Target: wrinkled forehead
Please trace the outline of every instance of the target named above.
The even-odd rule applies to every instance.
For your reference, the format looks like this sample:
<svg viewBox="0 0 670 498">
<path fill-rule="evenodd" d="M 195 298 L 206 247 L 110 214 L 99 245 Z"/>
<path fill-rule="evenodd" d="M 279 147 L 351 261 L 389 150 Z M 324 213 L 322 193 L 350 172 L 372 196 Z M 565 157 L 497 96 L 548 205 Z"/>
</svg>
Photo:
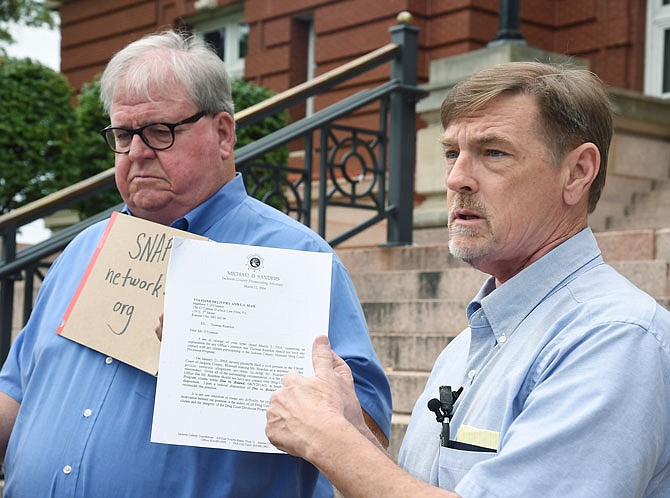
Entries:
<svg viewBox="0 0 670 498">
<path fill-rule="evenodd" d="M 160 85 L 153 85 L 142 87 L 118 85 L 115 89 L 112 102 L 111 109 L 121 106 L 135 106 L 145 104 L 157 104 L 166 105 L 190 102 L 191 99 L 183 92 L 166 90 L 166 88 Z"/>
<path fill-rule="evenodd" d="M 486 100 L 473 101 L 450 109 L 443 108 L 442 119 L 442 130 L 480 123 L 484 125 L 506 124 L 512 127 L 529 126 L 536 128 L 540 126 L 542 117 L 536 96 L 524 94 L 505 93 Z"/>
</svg>

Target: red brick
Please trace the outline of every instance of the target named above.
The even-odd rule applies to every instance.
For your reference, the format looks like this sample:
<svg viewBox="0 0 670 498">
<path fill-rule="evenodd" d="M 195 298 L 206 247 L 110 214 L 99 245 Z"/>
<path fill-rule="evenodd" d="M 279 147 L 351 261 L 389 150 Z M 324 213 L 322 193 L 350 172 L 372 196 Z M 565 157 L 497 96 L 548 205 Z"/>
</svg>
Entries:
<svg viewBox="0 0 670 498">
<path fill-rule="evenodd" d="M 618 87 L 625 87 L 627 82 L 626 68 L 628 64 L 630 50 L 625 47 L 617 47 L 615 48 L 610 48 L 604 51 L 603 58 L 605 62 L 605 67 L 603 72 L 601 69 L 601 77 L 608 85 Z"/>
<path fill-rule="evenodd" d="M 252 0 L 248 0 L 245 5 L 245 18 L 249 22 L 254 22 L 265 19 L 271 19 L 294 14 L 310 12 L 326 3 L 331 3 L 324 0 Z"/>
<path fill-rule="evenodd" d="M 102 38 L 113 36 L 121 32 L 154 31 L 157 26 L 156 11 L 155 6 L 146 2 L 141 4 L 112 12 L 103 17 L 95 17 L 69 24 L 68 29 L 62 30 L 62 45 L 65 49 L 70 46 L 83 44 Z"/>
<path fill-rule="evenodd" d="M 332 61 L 347 60 L 374 50 L 390 42 L 390 35 L 388 32 L 389 25 L 387 21 L 383 21 L 360 26 L 355 29 L 351 29 L 324 34 L 317 34 L 316 48 L 315 55 L 316 63 L 320 65 Z"/>
<path fill-rule="evenodd" d="M 530 21 L 546 25 L 553 25 L 555 22 L 555 6 L 556 2 L 552 0 L 535 0 L 533 1 L 529 1 L 521 2 L 520 10 L 520 14 L 522 21 Z"/>
<path fill-rule="evenodd" d="M 273 47 L 282 44 L 287 44 L 290 40 L 291 17 L 285 17 L 283 18 L 275 19 L 262 23 L 262 39 L 264 48 Z"/>
<path fill-rule="evenodd" d="M 246 75 L 261 82 L 268 82 L 280 90 L 299 81 L 305 69 L 297 68 L 296 59 L 302 52 L 297 37 L 292 35 L 293 18 L 300 14 L 313 14 L 317 33 L 316 57 L 318 74 L 390 42 L 389 28 L 394 25 L 398 11 L 407 10 L 414 14 L 415 24 L 420 27 L 417 66 L 419 81 L 426 81 L 431 61 L 481 48 L 495 36 L 498 23 L 498 0 L 387 0 L 380 2 L 365 0 L 244 0 L 245 19 L 250 25 Z M 547 50 L 585 57 L 592 62 L 594 70 L 604 78 L 624 87 L 640 90 L 643 83 L 645 21 L 646 7 L 642 0 L 535 0 L 521 2 L 522 33 L 530 45 Z M 60 6 L 62 29 L 62 69 L 75 87 L 89 80 L 101 69 L 112 54 L 126 44 L 144 34 L 173 24 L 196 13 L 193 0 L 70 0 Z M 373 84 L 388 77 L 388 65 L 361 76 L 344 89 Z M 239 0 L 218 0 L 218 6 L 232 5 Z M 343 90 L 339 88 L 332 98 L 321 98 L 324 102 L 338 97 Z"/>
<path fill-rule="evenodd" d="M 400 11 L 407 10 L 407 2 L 403 0 L 386 0 L 382 2 L 366 0 L 347 0 L 337 2 L 323 7 L 317 11 L 315 18 L 315 26 L 318 33 L 343 30 L 351 30 L 353 25 L 360 26 L 365 24 L 382 22 L 386 24 L 387 28 L 396 23 L 396 16 Z"/>
<path fill-rule="evenodd" d="M 141 30 L 123 33 L 116 36 L 85 44 L 62 49 L 62 56 L 61 71 L 68 75 L 72 71 L 78 71 L 90 66 L 95 66 L 106 65 L 112 55 L 121 49 L 129 43 L 137 39 L 150 30 Z M 92 80 L 96 72 L 91 72 L 85 81 Z"/>
<path fill-rule="evenodd" d="M 602 46 L 602 32 L 599 25 L 592 23 L 574 26 L 568 29 L 561 30 L 556 37 L 556 51 L 561 53 L 572 54 L 596 50 Z"/>
<path fill-rule="evenodd" d="M 556 8 L 555 14 L 556 20 L 556 27 L 570 25 L 587 21 L 592 21 L 596 19 L 598 12 L 598 0 L 560 0 L 555 2 Z"/>
<path fill-rule="evenodd" d="M 112 0 L 101 2 L 98 0 L 79 0 L 72 2 L 63 2 L 59 8 L 59 13 L 62 27 L 67 27 L 69 23 L 95 17 L 101 17 L 107 14 L 124 10 L 133 6 L 146 5 L 155 5 L 155 0 L 146 0 L 139 2 L 136 0 Z"/>
<path fill-rule="evenodd" d="M 263 50 L 262 52 L 254 55 L 254 57 L 247 57 L 245 61 L 245 71 L 248 71 L 250 75 L 263 75 L 281 72 L 289 70 L 289 50 L 288 46 L 281 46 L 281 47 Z"/>
<path fill-rule="evenodd" d="M 553 30 L 543 27 L 526 24 L 522 26 L 521 32 L 526 42 L 531 46 L 549 51 L 554 51 L 554 34 Z"/>
<path fill-rule="evenodd" d="M 616 46 L 631 43 L 631 26 L 629 17 L 625 16 L 619 16 L 617 17 L 613 17 L 608 20 L 606 24 L 605 35 L 605 44 L 608 46 Z"/>
</svg>

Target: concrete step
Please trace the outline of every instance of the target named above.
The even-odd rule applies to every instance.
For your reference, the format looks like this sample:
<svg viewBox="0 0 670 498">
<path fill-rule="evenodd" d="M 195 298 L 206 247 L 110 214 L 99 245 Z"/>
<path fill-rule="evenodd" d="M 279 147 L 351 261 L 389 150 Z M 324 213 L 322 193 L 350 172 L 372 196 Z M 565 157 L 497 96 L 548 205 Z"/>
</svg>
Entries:
<svg viewBox="0 0 670 498">
<path fill-rule="evenodd" d="M 625 230 L 643 228 L 652 228 L 654 229 L 670 227 L 670 183 L 666 181 L 663 182 L 656 182 L 652 189 L 646 190 L 641 190 L 634 194 L 631 201 L 628 205 L 624 214 L 611 217 L 608 221 L 607 227 L 621 230 Z"/>
<path fill-rule="evenodd" d="M 436 270 L 452 268 L 468 268 L 468 265 L 454 258 L 445 244 L 417 245 L 406 246 L 385 246 L 337 249 L 338 255 L 351 274 L 359 272 L 392 271 L 417 270 Z"/>
<path fill-rule="evenodd" d="M 670 198 L 665 204 L 659 203 L 650 204 L 646 203 L 633 204 L 627 211 L 625 218 L 658 217 L 664 216 L 666 224 L 670 227 Z"/>
<path fill-rule="evenodd" d="M 636 177 L 627 177 L 620 175 L 613 175 L 607 178 L 597 209 L 598 210 L 602 201 L 614 201 L 626 205 L 632 202 L 638 195 L 650 192 L 654 187 L 654 180 Z"/>
<path fill-rule="evenodd" d="M 423 299 L 437 299 L 448 300 L 468 298 L 474 296 L 487 278 L 487 275 L 472 268 L 454 268 L 445 270 L 417 270 L 374 272 L 366 272 L 351 274 L 360 299 L 364 301 L 368 300 L 375 301 Z"/>
<path fill-rule="evenodd" d="M 650 229 L 643 229 L 639 230 L 630 230 L 626 231 L 612 230 L 598 232 L 594 233 L 603 256 L 604 260 L 611 263 L 615 261 L 647 260 L 660 259 L 670 259 L 670 230 L 666 237 Z M 659 243 L 663 244 L 666 239 L 668 247 L 667 257 L 660 255 L 657 250 Z"/>
<path fill-rule="evenodd" d="M 664 260 L 645 260 L 643 261 L 614 261 L 610 263 L 613 267 L 637 286 L 641 289 L 658 299 L 662 299 L 670 296 L 670 264 Z"/>
<path fill-rule="evenodd" d="M 467 324 L 465 309 L 470 298 L 459 301 L 451 300 L 446 301 L 440 300 L 399 301 L 395 302 L 386 301 L 382 302 L 363 302 L 362 306 L 368 323 L 369 330 L 374 333 L 387 333 L 415 335 L 434 334 L 443 334 L 454 335 L 461 331 Z"/>
<path fill-rule="evenodd" d="M 383 366 L 390 371 L 429 371 L 432 367 L 439 354 L 456 335 L 446 333 L 413 335 L 370 332 L 371 340 Z"/>
<path fill-rule="evenodd" d="M 611 219 L 622 217 L 625 215 L 627 204 L 622 201 L 618 201 L 605 199 L 601 199 L 595 211 L 588 216 L 588 222 L 592 229 L 599 231 L 606 230 L 608 227 Z"/>
<path fill-rule="evenodd" d="M 416 401 L 423 391 L 429 376 L 429 371 L 421 371 L 399 372 L 391 371 L 387 373 L 391 387 L 394 413 L 403 414 L 410 414 Z"/>
<path fill-rule="evenodd" d="M 633 204 L 659 204 L 670 205 L 670 182 L 661 182 L 656 184 L 653 188 L 646 191 L 639 192 L 634 195 L 632 201 Z"/>
<path fill-rule="evenodd" d="M 660 136 L 643 135 L 618 129 L 613 138 L 609 155 L 608 174 L 606 185 L 613 178 L 617 176 L 643 178 L 661 182 L 668 182 L 668 158 L 670 154 L 670 143 L 664 138 Z"/>
<path fill-rule="evenodd" d="M 611 229 L 622 230 L 655 229 L 667 228 L 670 227 L 670 213 L 666 212 L 660 213 L 645 213 L 644 215 L 636 214 L 610 220 L 607 227 Z"/>
</svg>

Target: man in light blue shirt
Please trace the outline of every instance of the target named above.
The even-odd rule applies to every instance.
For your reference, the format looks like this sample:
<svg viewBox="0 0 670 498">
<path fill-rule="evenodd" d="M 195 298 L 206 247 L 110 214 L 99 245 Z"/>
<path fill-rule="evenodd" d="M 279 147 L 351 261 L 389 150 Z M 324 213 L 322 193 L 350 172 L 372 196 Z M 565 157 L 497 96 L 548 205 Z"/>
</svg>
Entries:
<svg viewBox="0 0 670 498">
<path fill-rule="evenodd" d="M 451 253 L 491 276 L 466 310 L 469 326 L 443 350 L 414 409 L 396 467 L 375 443 L 356 405 L 348 369 L 323 338 L 316 339 L 313 357 L 316 377 L 290 376 L 271 401 L 266 432 L 275 444 L 316 464 L 347 497 L 506 497 L 663 498 L 670 494 L 670 313 L 604 263 L 586 218 L 596 205 L 604 183 L 613 123 L 607 95 L 600 81 L 588 71 L 521 62 L 491 67 L 454 86 L 441 108 Z M 331 431 L 318 432 L 319 420 L 308 406 L 318 400 L 319 416 L 327 419 Z M 334 451 L 333 427 L 345 451 Z M 375 469 L 366 474 L 357 469 Z"/>
<path fill-rule="evenodd" d="M 56 330 L 104 230 L 105 222 L 90 227 L 74 240 L 52 266 L 43 283 L 30 320 L 15 341 L 0 374 L 0 451 L 5 457 L 5 498 L 40 497 L 96 498 L 143 497 L 177 498 L 242 497 L 332 497 L 332 486 L 319 479 L 318 470 L 304 460 L 289 455 L 254 453 L 151 443 L 150 438 L 156 377 L 57 335 Z M 126 203 L 125 213 L 208 237 L 215 241 L 311 251 L 333 252 L 326 242 L 308 228 L 278 211 L 248 196 L 241 178 L 235 171 L 233 152 L 235 137 L 230 86 L 222 61 L 199 40 L 168 32 L 141 39 L 115 55 L 101 78 L 101 94 L 112 125 L 102 132 L 116 154 L 115 171 L 117 185 Z M 369 424 L 383 442 L 388 440 L 391 409 L 389 384 L 370 343 L 363 313 L 348 273 L 337 256 L 333 254 L 329 335 L 336 350 L 349 364 L 354 373 L 356 392 Z"/>
</svg>

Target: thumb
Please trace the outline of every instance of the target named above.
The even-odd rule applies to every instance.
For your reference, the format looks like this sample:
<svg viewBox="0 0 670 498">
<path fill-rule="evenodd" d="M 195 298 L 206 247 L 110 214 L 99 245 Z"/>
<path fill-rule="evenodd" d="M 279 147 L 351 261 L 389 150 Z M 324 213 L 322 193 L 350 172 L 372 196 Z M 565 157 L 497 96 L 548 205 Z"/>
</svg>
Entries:
<svg viewBox="0 0 670 498">
<path fill-rule="evenodd" d="M 333 355 L 329 340 L 326 336 L 321 335 L 316 337 L 313 343 L 312 358 L 313 367 L 316 377 L 326 380 L 332 378 L 334 374 Z"/>
</svg>

